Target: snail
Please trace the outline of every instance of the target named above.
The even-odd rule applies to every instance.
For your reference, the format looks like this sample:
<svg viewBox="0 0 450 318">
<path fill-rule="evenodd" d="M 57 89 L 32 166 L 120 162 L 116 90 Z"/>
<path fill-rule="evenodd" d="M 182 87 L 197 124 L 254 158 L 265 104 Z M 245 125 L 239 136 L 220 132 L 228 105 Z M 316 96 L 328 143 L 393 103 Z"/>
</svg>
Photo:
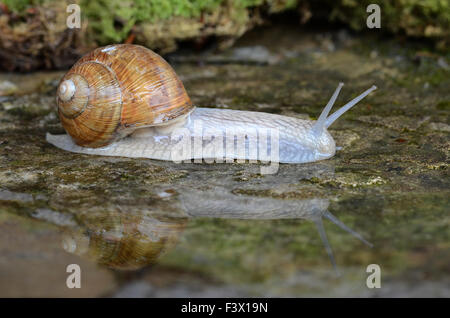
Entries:
<svg viewBox="0 0 450 318">
<path fill-rule="evenodd" d="M 316 122 L 286 116 L 259 112 L 194 107 L 181 81 L 170 65 L 161 57 L 149 49 L 137 45 L 119 44 L 98 48 L 84 56 L 63 76 L 57 89 L 57 101 L 59 118 L 68 135 L 54 135 L 47 133 L 47 141 L 57 147 L 71 152 L 109 156 L 137 157 L 164 160 L 188 160 L 195 159 L 220 162 L 224 160 L 273 161 L 284 163 L 304 163 L 327 159 L 335 155 L 336 148 L 334 140 L 327 130 L 337 119 L 377 87 L 373 86 L 329 116 L 330 111 L 343 85 L 340 83 Z"/>
</svg>

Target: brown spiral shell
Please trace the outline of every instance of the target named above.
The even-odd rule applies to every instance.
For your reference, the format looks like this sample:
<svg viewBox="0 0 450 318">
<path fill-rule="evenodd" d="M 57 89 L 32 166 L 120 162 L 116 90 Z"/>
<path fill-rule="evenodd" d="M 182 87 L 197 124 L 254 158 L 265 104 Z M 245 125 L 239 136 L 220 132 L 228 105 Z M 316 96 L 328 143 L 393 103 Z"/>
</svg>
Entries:
<svg viewBox="0 0 450 318">
<path fill-rule="evenodd" d="M 104 146 L 130 133 L 137 128 L 167 124 L 171 120 L 191 112 L 194 108 L 181 81 L 172 68 L 161 56 L 142 46 L 126 44 L 118 44 L 98 48 L 82 57 L 65 75 L 60 82 L 57 95 L 58 114 L 62 124 L 67 132 L 78 145 L 95 148 Z"/>
</svg>

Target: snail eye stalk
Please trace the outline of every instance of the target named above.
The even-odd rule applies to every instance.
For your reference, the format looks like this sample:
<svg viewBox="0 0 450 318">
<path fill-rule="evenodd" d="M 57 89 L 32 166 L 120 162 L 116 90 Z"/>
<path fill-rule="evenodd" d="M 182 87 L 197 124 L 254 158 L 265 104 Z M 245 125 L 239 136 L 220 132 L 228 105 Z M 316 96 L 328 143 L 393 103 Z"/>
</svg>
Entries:
<svg viewBox="0 0 450 318">
<path fill-rule="evenodd" d="M 339 94 L 342 87 L 343 87 L 344 83 L 341 82 L 336 89 L 329 101 L 324 109 L 316 122 L 313 127 L 313 133 L 317 135 L 320 135 L 322 131 L 325 126 L 325 122 L 329 113 L 337 98 Z"/>
<path fill-rule="evenodd" d="M 374 84 L 373 86 L 364 92 L 360 95 L 349 102 L 343 106 L 342 107 L 327 118 L 325 124 L 326 128 L 327 128 L 341 116 L 360 101 L 377 88 Z"/>
</svg>

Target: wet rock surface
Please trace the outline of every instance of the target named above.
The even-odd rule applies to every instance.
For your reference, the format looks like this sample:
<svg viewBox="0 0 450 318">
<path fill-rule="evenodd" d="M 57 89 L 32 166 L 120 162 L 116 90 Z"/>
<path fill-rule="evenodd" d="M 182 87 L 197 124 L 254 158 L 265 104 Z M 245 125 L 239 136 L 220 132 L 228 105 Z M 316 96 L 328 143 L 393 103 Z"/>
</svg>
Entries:
<svg viewBox="0 0 450 318">
<path fill-rule="evenodd" d="M 442 64 L 443 57 L 416 54 L 424 49 L 412 44 L 400 46 L 385 39 L 353 37 L 344 31 L 303 33 L 291 28 L 274 27 L 246 35 L 235 47 L 222 54 L 206 53 L 200 59 L 185 53 L 169 56 L 194 103 L 199 106 L 262 111 L 316 120 L 339 81 L 346 83 L 336 104 L 340 106 L 375 83 L 379 89 L 333 124 L 330 130 L 341 150 L 331 159 L 311 164 L 281 165 L 275 175 L 261 175 L 257 164 L 179 164 L 152 160 L 89 156 L 65 152 L 45 143 L 45 132 L 64 133 L 55 111 L 54 94 L 61 72 L 20 75 L 1 74 L 0 108 L 0 296 L 136 296 L 140 297 L 191 296 L 450 296 L 449 250 L 449 137 L 450 73 Z M 66 266 L 75 263 L 82 267 L 83 285 L 79 290 L 66 288 Z M 382 289 L 367 289 L 366 266 L 379 263 L 382 271 Z M 361 237 L 371 243 L 373 248 L 361 241 Z M 330 244 L 323 244 L 324 232 Z"/>
</svg>

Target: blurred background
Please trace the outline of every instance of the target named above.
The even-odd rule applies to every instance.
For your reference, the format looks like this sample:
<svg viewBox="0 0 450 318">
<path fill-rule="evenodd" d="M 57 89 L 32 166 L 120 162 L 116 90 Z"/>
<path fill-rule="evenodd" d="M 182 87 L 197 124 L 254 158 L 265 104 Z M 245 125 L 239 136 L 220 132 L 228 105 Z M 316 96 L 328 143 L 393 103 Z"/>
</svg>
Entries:
<svg viewBox="0 0 450 318">
<path fill-rule="evenodd" d="M 449 211 L 450 181 L 448 169 L 450 145 L 450 2 L 446 0 L 337 0 L 194 0 L 112 1 L 0 0 L 0 296 L 127 297 L 200 297 L 259 296 L 450 297 L 450 271 Z M 56 149 L 45 141 L 45 132 L 64 133 L 56 112 L 55 91 L 61 76 L 84 54 L 97 47 L 114 43 L 141 44 L 161 54 L 175 68 L 195 106 L 261 111 L 307 119 L 316 119 L 339 82 L 346 82 L 335 107 L 340 106 L 374 84 L 379 88 L 330 127 L 330 131 L 341 150 L 330 160 L 300 165 L 281 165 L 276 175 L 261 175 L 257 164 L 178 164 L 153 160 L 80 155 Z M 82 270 L 82 289 L 71 289 L 66 287 L 66 265 L 79 264 Z M 382 271 L 381 289 L 367 288 L 368 264 L 378 264 Z M 68 5 L 76 2 L 80 9 L 80 28 L 68 28 Z M 381 28 L 368 28 L 368 5 L 379 4 Z"/>
<path fill-rule="evenodd" d="M 182 0 L 124 1 L 120 0 L 98 1 L 8 0 L 2 2 L 0 9 L 0 51 L 2 59 L 2 68 L 9 71 L 29 71 L 39 69 L 67 68 L 73 64 L 81 55 L 98 46 L 113 43 L 138 43 L 163 54 L 173 52 L 186 42 L 198 50 L 204 49 L 213 42 L 218 49 L 227 48 L 243 35 L 258 26 L 270 24 L 273 19 L 292 20 L 299 26 L 316 25 L 342 27 L 357 31 L 367 31 L 366 20 L 368 16 L 366 7 L 374 1 L 341 0 L 337 1 L 279 0 L 244 0 L 240 1 L 216 0 L 187 1 Z M 375 2 L 382 8 L 382 27 L 378 33 L 393 34 L 399 39 L 419 39 L 433 43 L 438 51 L 448 49 L 450 33 L 450 3 L 444 0 L 406 0 L 400 1 L 384 0 Z M 68 16 L 67 5 L 77 3 L 81 9 L 81 30 L 68 28 L 65 22 Z"/>
</svg>

